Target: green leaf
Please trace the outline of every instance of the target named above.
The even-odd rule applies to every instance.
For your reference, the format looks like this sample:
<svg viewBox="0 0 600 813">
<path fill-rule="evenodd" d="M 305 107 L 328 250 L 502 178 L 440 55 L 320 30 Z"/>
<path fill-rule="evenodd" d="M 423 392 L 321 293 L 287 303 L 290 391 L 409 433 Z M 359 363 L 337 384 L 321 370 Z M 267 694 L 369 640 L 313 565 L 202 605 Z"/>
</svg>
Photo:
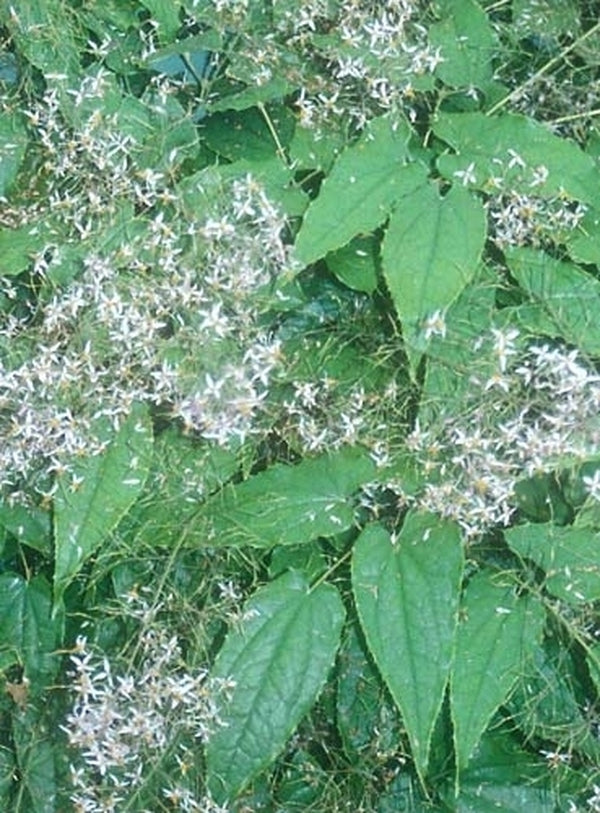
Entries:
<svg viewBox="0 0 600 813">
<path fill-rule="evenodd" d="M 559 527 L 552 524 L 531 524 L 512 528 L 505 531 L 505 537 L 511 549 L 524 558 L 529 558 L 545 571 L 546 576 L 545 585 L 549 592 L 561 599 L 573 604 L 600 600 L 600 535 L 587 528 Z"/>
<path fill-rule="evenodd" d="M 373 235 L 355 237 L 350 243 L 336 251 L 328 254 L 326 258 L 327 265 L 337 278 L 351 289 L 371 294 L 375 291 L 378 285 L 377 268 L 378 242 Z"/>
<path fill-rule="evenodd" d="M 0 196 L 4 197 L 8 195 L 13 186 L 25 155 L 27 144 L 27 133 L 22 116 L 16 113 L 2 112 L 0 116 Z M 18 272 L 12 270 L 12 265 L 2 251 L 2 276 Z M 20 229 L 11 231 L 12 235 L 27 228 L 25 226 Z"/>
<path fill-rule="evenodd" d="M 152 432 L 147 410 L 140 406 L 135 408 L 116 434 L 110 439 L 104 452 L 73 463 L 73 473 L 77 480 L 73 481 L 69 474 L 62 480 L 54 498 L 55 559 L 54 590 L 56 601 L 60 598 L 85 561 L 101 545 L 142 491 L 148 473 L 152 449 Z"/>
<path fill-rule="evenodd" d="M 600 298 L 600 281 L 571 263 L 556 259 L 543 252 L 528 248 L 513 248 L 505 252 L 506 261 L 512 275 L 542 313 L 544 332 L 563 337 L 569 342 L 577 345 L 585 352 L 597 355 L 600 351 L 600 330 L 597 315 Z M 529 327 L 535 327 L 534 321 Z"/>
<path fill-rule="evenodd" d="M 573 654 L 563 643 L 548 635 L 543 642 L 532 647 L 528 670 L 523 673 L 506 703 L 506 709 L 510 715 L 512 724 L 520 729 L 527 740 L 544 740 L 559 744 L 557 750 L 568 750 L 570 754 L 579 752 L 597 763 L 600 758 L 600 747 L 593 723 L 585 706 L 587 688 L 580 679 L 579 656 Z"/>
<path fill-rule="evenodd" d="M 398 207 L 391 216 L 382 249 L 383 272 L 396 310 L 402 322 L 405 341 L 419 350 L 425 350 L 425 343 L 422 337 L 423 321 L 437 310 L 446 310 L 473 278 L 477 270 L 486 235 L 485 215 L 482 204 L 461 187 L 454 187 L 442 198 L 432 183 L 415 191 L 411 196 L 409 205 Z"/>
<path fill-rule="evenodd" d="M 49 512 L 34 506 L 27 506 L 16 503 L 12 504 L 0 503 L 0 526 L 15 537 L 19 542 L 45 554 L 50 554 L 51 542 L 51 525 Z"/>
<path fill-rule="evenodd" d="M 203 123 L 201 134 L 209 148 L 231 161 L 246 159 L 250 161 L 266 161 L 277 155 L 279 145 L 285 149 L 291 141 L 295 127 L 295 119 L 287 109 L 280 105 L 272 105 L 267 110 L 271 128 L 259 110 L 255 108 L 239 111 L 234 110 L 210 115 Z M 276 143 L 273 133 L 278 137 Z"/>
<path fill-rule="evenodd" d="M 52 601 L 51 588 L 45 577 L 38 575 L 28 581 L 18 574 L 6 573 L 0 575 L 0 668 L 5 669 L 13 665 L 22 665 L 25 677 L 35 684 L 32 688 L 38 691 L 41 685 L 55 677 L 61 662 L 55 653 L 61 644 L 64 620 L 62 610 L 52 616 Z"/>
<path fill-rule="evenodd" d="M 498 45 L 497 38 L 486 14 L 475 0 L 442 0 L 440 7 L 442 20 L 430 27 L 429 38 L 432 46 L 440 49 L 442 60 L 435 70 L 435 75 L 448 84 L 453 86 L 484 87 L 493 79 L 492 56 Z"/>
<path fill-rule="evenodd" d="M 32 224 L 12 229 L 0 229 L 0 268 L 3 276 L 13 276 L 19 274 L 31 265 L 34 255 L 44 247 L 49 240 L 49 235 L 47 230 L 39 224 Z"/>
<path fill-rule="evenodd" d="M 124 518 L 120 527 L 128 534 L 134 534 L 139 541 L 151 545 L 174 545 L 194 519 L 198 509 L 198 502 L 223 486 L 240 467 L 236 456 L 232 451 L 212 445 L 200 445 L 174 428 L 170 428 L 160 433 L 155 441 L 149 474 L 139 498 Z M 177 517 L 177 522 L 173 523 L 173 517 Z"/>
<path fill-rule="evenodd" d="M 461 621 L 457 633 L 455 661 L 451 679 L 451 703 L 455 734 L 457 765 L 459 770 L 465 768 L 481 736 L 494 713 L 507 697 L 516 679 L 523 671 L 523 665 L 535 641 L 540 637 L 544 622 L 543 605 L 526 597 L 517 597 L 514 585 L 503 585 L 492 572 L 484 570 L 475 575 L 469 582 L 461 608 Z"/>
<path fill-rule="evenodd" d="M 336 700 L 336 722 L 345 751 L 353 762 L 360 762 L 368 748 L 377 747 L 379 750 L 393 752 L 397 746 L 401 731 L 401 725 L 397 709 L 391 702 L 382 680 L 371 659 L 360 636 L 357 624 L 349 626 L 338 656 L 338 674 Z"/>
<path fill-rule="evenodd" d="M 352 584 L 361 624 L 371 653 L 402 715 L 409 737 L 417 771 L 422 780 L 426 774 L 432 733 L 442 702 L 452 663 L 463 557 L 460 534 L 457 527 L 429 514 L 409 512 L 398 538 L 394 541 L 382 526 L 368 525 L 355 544 L 352 565 Z"/>
<path fill-rule="evenodd" d="M 455 154 L 443 154 L 438 160 L 438 168 L 444 177 L 455 180 L 455 173 L 464 172 L 472 165 L 476 187 L 488 191 L 496 189 L 493 179 L 499 176 L 505 179 L 502 188 L 515 190 L 524 194 L 556 197 L 565 193 L 575 199 L 592 204 L 597 201 L 600 182 L 600 173 L 593 159 L 587 155 L 573 142 L 552 133 L 546 126 L 524 116 L 511 114 L 495 116 L 475 112 L 471 113 L 439 113 L 433 124 L 434 134 L 455 149 Z M 547 180 L 532 187 L 533 171 L 543 165 L 548 171 Z M 515 152 L 526 165 L 525 170 L 514 161 Z"/>
<path fill-rule="evenodd" d="M 55 760 L 57 752 L 55 733 L 49 726 L 49 721 L 43 711 L 39 711 L 31 704 L 13 715 L 12 731 L 20 777 L 28 798 L 27 806 L 19 809 L 34 813 L 56 813 L 57 791 Z"/>
<path fill-rule="evenodd" d="M 444 336 L 432 336 L 426 347 L 427 363 L 419 409 L 419 420 L 424 428 L 441 415 L 458 414 L 472 391 L 471 377 L 474 363 L 477 367 L 477 374 L 485 380 L 486 372 L 490 377 L 497 368 L 497 360 L 491 352 L 485 353 L 480 348 L 475 358 L 475 348 L 483 336 L 490 335 L 497 316 L 495 305 L 497 278 L 491 278 L 483 267 L 475 281 L 466 288 L 448 310 L 445 318 L 446 332 Z"/>
<path fill-rule="evenodd" d="M 395 128 L 387 117 L 380 117 L 374 121 L 365 136 L 356 144 L 349 147 L 340 155 L 329 175 L 323 182 L 318 196 L 309 207 L 296 240 L 296 254 L 300 261 L 307 265 L 344 245 L 359 233 L 372 231 L 385 221 L 394 203 L 413 192 L 425 183 L 426 169 L 418 165 L 407 165 L 409 154 L 407 146 L 412 133 L 406 124 Z"/>
<path fill-rule="evenodd" d="M 303 576 L 293 571 L 258 590 L 246 604 L 241 628 L 230 632 L 218 656 L 212 673 L 213 677 L 233 679 L 236 684 L 230 701 L 219 712 L 225 725 L 214 733 L 207 746 L 208 786 L 217 801 L 232 800 L 244 786 L 276 757 L 302 718 L 312 706 L 323 685 L 335 657 L 345 613 L 339 594 L 332 586 L 323 583 L 311 592 Z"/>
<path fill-rule="evenodd" d="M 468 770 L 464 773 L 458 798 L 453 786 L 447 796 L 448 807 L 457 813 L 531 813 L 543 813 L 564 808 L 555 808 L 547 766 L 540 758 L 522 748 L 514 733 L 502 729 L 484 735 Z"/>
<path fill-rule="evenodd" d="M 172 0 L 141 0 L 142 5 L 150 12 L 151 19 L 158 24 L 158 30 L 163 40 L 172 40 L 177 34 L 181 26 L 179 17 L 180 9 L 180 4 Z"/>
<path fill-rule="evenodd" d="M 566 242 L 567 249 L 571 258 L 577 262 L 594 264 L 600 267 L 600 211 L 596 208 L 590 207 L 575 230 L 571 230 L 567 237 Z"/>
<path fill-rule="evenodd" d="M 354 519 L 352 496 L 361 485 L 374 477 L 375 467 L 365 450 L 348 446 L 332 455 L 323 455 L 313 459 L 306 459 L 296 465 L 277 464 L 235 485 L 229 485 L 208 500 L 198 513 L 199 537 L 206 545 L 217 546 L 248 545 L 267 548 L 282 544 L 291 545 L 305 543 L 319 536 L 331 536 L 352 526 Z"/>
</svg>

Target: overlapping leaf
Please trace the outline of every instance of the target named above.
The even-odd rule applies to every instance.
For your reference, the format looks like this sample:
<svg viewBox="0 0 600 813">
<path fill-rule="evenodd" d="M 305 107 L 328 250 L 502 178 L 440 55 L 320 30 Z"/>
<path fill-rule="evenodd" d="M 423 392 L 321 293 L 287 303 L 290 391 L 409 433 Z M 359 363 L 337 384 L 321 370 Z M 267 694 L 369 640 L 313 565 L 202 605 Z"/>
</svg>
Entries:
<svg viewBox="0 0 600 813">
<path fill-rule="evenodd" d="M 309 206 L 296 240 L 296 255 L 303 264 L 311 263 L 346 244 L 357 234 L 372 231 L 385 221 L 393 205 L 416 190 L 425 183 L 426 172 L 424 166 L 408 164 L 410 131 L 407 126 L 394 127 L 385 116 L 375 121 L 360 142 L 347 148 L 340 156 L 322 185 L 318 197 Z"/>
</svg>

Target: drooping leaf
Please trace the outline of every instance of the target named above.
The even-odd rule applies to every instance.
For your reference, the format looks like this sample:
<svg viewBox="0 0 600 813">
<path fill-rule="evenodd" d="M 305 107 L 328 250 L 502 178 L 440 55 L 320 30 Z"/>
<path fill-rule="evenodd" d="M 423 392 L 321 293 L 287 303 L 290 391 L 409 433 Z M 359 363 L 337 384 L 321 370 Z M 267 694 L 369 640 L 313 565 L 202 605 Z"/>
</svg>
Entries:
<svg viewBox="0 0 600 813">
<path fill-rule="evenodd" d="M 510 548 L 521 556 L 530 559 L 546 572 L 545 586 L 552 594 L 563 600 L 575 604 L 600 600 L 600 558 L 598 554 L 600 543 L 600 534 L 588 528 L 562 527 L 549 523 L 517 526 L 506 531 L 505 536 Z"/>
<path fill-rule="evenodd" d="M 490 116 L 478 112 L 468 113 L 440 113 L 432 125 L 437 137 L 445 141 L 455 150 L 455 154 L 442 154 L 436 163 L 443 176 L 451 180 L 456 180 L 455 174 L 471 170 L 475 177 L 473 185 L 480 189 L 488 190 L 497 188 L 493 179 L 503 177 L 503 187 L 527 194 L 555 197 L 565 193 L 575 199 L 592 204 L 597 202 L 597 192 L 600 181 L 600 171 L 592 158 L 584 153 L 575 143 L 554 134 L 544 125 L 524 116 L 513 114 Z M 546 180 L 532 187 L 533 171 L 542 166 L 548 171 Z"/>
<path fill-rule="evenodd" d="M 27 581 L 19 574 L 5 573 L 0 576 L 0 668 L 5 669 L 13 665 L 22 665 L 25 678 L 34 683 L 36 691 L 46 682 L 56 675 L 61 662 L 55 652 L 60 648 L 63 631 L 64 616 L 61 610 L 52 614 L 52 598 L 50 585 L 41 574 Z"/>
<path fill-rule="evenodd" d="M 355 545 L 352 564 L 352 584 L 360 620 L 370 651 L 402 715 L 408 734 L 417 770 L 422 779 L 426 775 L 433 728 L 441 706 L 452 663 L 463 557 L 460 535 L 457 527 L 429 514 L 410 511 L 395 542 L 384 528 L 374 525 L 367 526 Z"/>
<path fill-rule="evenodd" d="M 457 633 L 455 661 L 451 678 L 451 704 L 455 733 L 457 764 L 459 770 L 465 768 L 481 736 L 494 713 L 507 697 L 527 658 L 534 642 L 539 638 L 543 627 L 544 615 L 542 605 L 525 597 L 518 597 L 513 585 L 504 585 L 490 572 L 484 570 L 475 575 L 469 582 L 461 608 L 461 621 Z"/>
<path fill-rule="evenodd" d="M 230 631 L 216 661 L 212 675 L 219 678 L 230 678 L 236 682 L 231 699 L 219 712 L 224 724 L 211 738 L 207 747 L 208 785 L 217 800 L 233 799 L 244 786 L 276 757 L 299 722 L 311 707 L 323 685 L 337 649 L 345 613 L 339 594 L 332 586 L 323 583 L 311 592 L 303 576 L 296 572 L 290 572 L 256 592 L 244 607 L 245 620 L 239 629 Z"/>
<path fill-rule="evenodd" d="M 475 0 L 443 0 L 439 6 L 441 20 L 430 27 L 429 38 L 432 45 L 440 50 L 442 60 L 435 70 L 436 76 L 452 86 L 483 87 L 493 79 L 493 69 L 492 56 L 498 44 L 496 35 L 485 12 Z"/>
<path fill-rule="evenodd" d="M 307 265 L 343 246 L 360 233 L 372 231 L 385 221 L 394 203 L 411 194 L 425 182 L 426 172 L 424 166 L 407 164 L 409 156 L 408 142 L 411 135 L 408 125 L 395 128 L 385 116 L 374 121 L 365 136 L 356 144 L 349 146 L 340 156 L 322 185 L 318 197 L 310 204 L 296 239 L 296 254 L 300 261 Z"/>
<path fill-rule="evenodd" d="M 443 311 L 450 306 L 476 274 L 486 234 L 485 215 L 481 203 L 460 187 L 454 186 L 445 197 L 440 197 L 436 187 L 430 184 L 412 192 L 409 206 L 398 206 L 391 217 L 383 244 L 382 255 L 383 272 L 396 310 L 402 323 L 405 341 L 419 350 L 424 350 L 424 342 L 421 336 L 424 320 L 438 310 Z"/>
<path fill-rule="evenodd" d="M 108 444 L 105 452 L 73 463 L 73 474 L 76 480 L 67 481 L 68 475 L 61 482 L 54 499 L 55 563 L 54 584 L 55 600 L 59 599 L 87 558 L 95 552 L 141 493 L 148 473 L 152 449 L 152 432 L 147 410 L 140 406 L 134 408 L 117 433 L 107 436 Z"/>
<path fill-rule="evenodd" d="M 352 496 L 362 484 L 372 478 L 376 468 L 367 453 L 357 447 L 347 447 L 333 454 L 304 460 L 296 465 L 277 464 L 235 485 L 229 485 L 209 499 L 199 511 L 197 517 L 200 534 L 191 536 L 190 541 L 198 540 L 212 546 L 233 545 L 248 545 L 266 548 L 282 544 L 292 545 L 305 543 L 319 536 L 330 536 L 352 526 L 354 518 Z"/>
<path fill-rule="evenodd" d="M 528 248 L 513 248 L 505 252 L 506 260 L 512 274 L 523 289 L 531 298 L 531 303 L 541 311 L 546 333 L 562 337 L 571 343 L 578 345 L 583 351 L 593 354 L 600 353 L 600 327 L 598 323 L 597 313 L 600 300 L 600 283 L 596 278 L 569 262 L 556 259 L 543 252 Z M 536 315 L 530 311 L 530 317 Z"/>
</svg>

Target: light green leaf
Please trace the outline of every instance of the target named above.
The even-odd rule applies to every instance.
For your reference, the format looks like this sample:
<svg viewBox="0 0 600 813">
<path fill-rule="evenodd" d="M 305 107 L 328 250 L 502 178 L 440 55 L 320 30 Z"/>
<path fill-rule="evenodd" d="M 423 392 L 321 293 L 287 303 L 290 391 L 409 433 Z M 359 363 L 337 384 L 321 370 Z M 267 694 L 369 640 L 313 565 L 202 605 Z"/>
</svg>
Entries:
<svg viewBox="0 0 600 813">
<path fill-rule="evenodd" d="M 426 169 L 419 165 L 407 165 L 409 155 L 408 144 L 411 134 L 408 125 L 395 128 L 386 117 L 377 118 L 360 142 L 349 147 L 340 155 L 329 175 L 324 181 L 318 196 L 309 207 L 296 240 L 296 254 L 300 261 L 307 265 L 348 243 L 356 234 L 372 231 L 385 221 L 394 203 L 413 192 L 425 183 Z"/>
<path fill-rule="evenodd" d="M 507 697 L 516 679 L 523 671 L 523 665 L 533 644 L 541 634 L 544 622 L 543 606 L 524 597 L 518 597 L 513 585 L 503 585 L 490 571 L 481 571 L 470 580 L 461 609 L 461 621 L 457 633 L 455 661 L 451 678 L 451 704 L 455 733 L 457 764 L 459 770 L 465 768 L 481 736 L 494 713 Z"/>
<path fill-rule="evenodd" d="M 48 231 L 39 224 L 31 224 L 13 229 L 0 229 L 0 276 L 13 276 L 19 274 L 31 265 L 34 255 L 42 249 L 49 239 Z M 0 188 L 2 183 L 2 178 L 0 177 Z M 0 167 L 0 175 L 2 171 Z"/>
<path fill-rule="evenodd" d="M 560 527 L 550 524 L 530 524 L 512 528 L 505 531 L 505 537 L 511 549 L 521 556 L 533 560 L 546 574 L 545 585 L 550 593 L 565 601 L 575 604 L 600 600 L 600 534 L 586 528 Z"/>
<path fill-rule="evenodd" d="M 524 194 L 554 197 L 564 193 L 575 199 L 592 204 L 597 201 L 600 182 L 600 173 L 593 159 L 587 155 L 573 142 L 552 133 L 546 126 L 524 116 L 512 114 L 491 116 L 475 112 L 471 113 L 439 113 L 433 124 L 433 129 L 436 136 L 446 142 L 455 150 L 455 154 L 441 155 L 437 163 L 441 175 L 455 181 L 457 172 L 462 173 L 470 168 L 475 177 L 473 186 L 490 192 L 497 188 L 492 179 L 499 177 L 504 178 L 502 188 L 515 190 Z M 546 181 L 532 185 L 534 169 L 544 166 L 548 173 Z M 525 163 L 525 168 L 520 167 L 517 158 Z"/>
<path fill-rule="evenodd" d="M 229 485 L 208 500 L 198 513 L 199 534 L 189 538 L 213 546 L 248 545 L 267 548 L 282 544 L 289 545 L 305 543 L 319 536 L 331 536 L 352 526 L 354 519 L 353 495 L 361 485 L 373 477 L 376 468 L 366 452 L 357 447 L 347 447 L 333 454 L 304 460 L 296 465 L 277 464 L 235 485 Z"/>
<path fill-rule="evenodd" d="M 236 683 L 231 699 L 219 712 L 225 725 L 214 733 L 207 746 L 208 785 L 217 801 L 232 800 L 241 789 L 276 757 L 302 718 L 310 709 L 323 685 L 335 657 L 345 613 L 339 594 L 332 586 L 323 583 L 311 592 L 302 574 L 291 572 L 257 591 L 245 605 L 242 627 L 230 632 L 217 658 L 212 675 L 219 678 L 232 678 Z"/>
<path fill-rule="evenodd" d="M 600 211 L 596 208 L 590 207 L 576 229 L 571 231 L 567 237 L 566 242 L 567 249 L 571 258 L 578 262 L 594 264 L 600 267 Z"/>
<path fill-rule="evenodd" d="M 135 408 L 116 434 L 112 436 L 104 453 L 73 463 L 74 482 L 70 474 L 65 476 L 59 486 L 54 499 L 55 555 L 54 593 L 57 601 L 86 560 L 102 543 L 141 493 L 148 473 L 153 441 L 150 420 L 146 409 L 141 406 Z"/>
<path fill-rule="evenodd" d="M 505 252 L 506 260 L 511 273 L 520 285 L 530 296 L 533 304 L 539 308 L 545 332 L 555 336 L 561 336 L 569 342 L 577 345 L 585 352 L 597 355 L 600 351 L 600 327 L 598 321 L 598 307 L 600 303 L 600 281 L 571 263 L 555 259 L 544 252 L 528 248 L 513 248 Z M 535 328 L 535 319 L 529 327 Z M 536 312 L 531 312 L 530 316 L 534 317 Z"/>
<path fill-rule="evenodd" d="M 421 353 L 426 347 L 423 335 L 423 321 L 437 310 L 443 311 L 449 307 L 476 274 L 486 235 L 485 214 L 481 203 L 460 187 L 454 187 L 442 199 L 433 183 L 418 189 L 410 196 L 410 205 L 398 207 L 391 216 L 382 249 L 383 272 L 396 310 L 402 322 L 404 340 Z"/>
<path fill-rule="evenodd" d="M 475 0 L 442 0 L 440 7 L 442 20 L 430 27 L 429 38 L 432 45 L 439 49 L 443 61 L 436 67 L 435 74 L 447 84 L 455 86 L 482 87 L 492 80 L 493 76 L 492 56 L 498 44 L 496 36 L 485 13 Z"/>
<path fill-rule="evenodd" d="M 429 514 L 409 512 L 398 537 L 394 542 L 385 529 L 375 525 L 367 526 L 355 545 L 352 564 L 352 584 L 361 624 L 371 653 L 402 715 L 409 737 L 417 771 L 422 780 L 427 771 L 432 733 L 442 702 L 452 663 L 461 577 L 463 569 L 463 552 L 458 528 Z"/>
<path fill-rule="evenodd" d="M 0 669 L 6 669 L 13 665 L 22 665 L 25 677 L 35 684 L 36 691 L 46 682 L 54 678 L 61 662 L 55 653 L 60 646 L 62 637 L 64 620 L 62 610 L 52 615 L 52 598 L 50 585 L 41 574 L 28 581 L 18 574 L 5 573 L 0 576 Z"/>
</svg>

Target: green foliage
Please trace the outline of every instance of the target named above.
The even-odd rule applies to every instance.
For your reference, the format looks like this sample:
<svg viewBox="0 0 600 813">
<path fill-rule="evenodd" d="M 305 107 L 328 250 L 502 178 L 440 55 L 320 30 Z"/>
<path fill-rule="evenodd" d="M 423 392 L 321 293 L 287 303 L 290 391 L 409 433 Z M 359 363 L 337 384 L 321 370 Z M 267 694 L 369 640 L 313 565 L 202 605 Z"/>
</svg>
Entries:
<svg viewBox="0 0 600 813">
<path fill-rule="evenodd" d="M 16 0 L 0 7 L 0 499 L 0 808 L 18 813 L 125 810 L 391 811 L 585 811 L 598 808 L 600 699 L 599 438 L 600 133 L 600 28 L 591 2 L 442 0 L 426 3 L 108 0 L 102 3 Z"/>
</svg>

